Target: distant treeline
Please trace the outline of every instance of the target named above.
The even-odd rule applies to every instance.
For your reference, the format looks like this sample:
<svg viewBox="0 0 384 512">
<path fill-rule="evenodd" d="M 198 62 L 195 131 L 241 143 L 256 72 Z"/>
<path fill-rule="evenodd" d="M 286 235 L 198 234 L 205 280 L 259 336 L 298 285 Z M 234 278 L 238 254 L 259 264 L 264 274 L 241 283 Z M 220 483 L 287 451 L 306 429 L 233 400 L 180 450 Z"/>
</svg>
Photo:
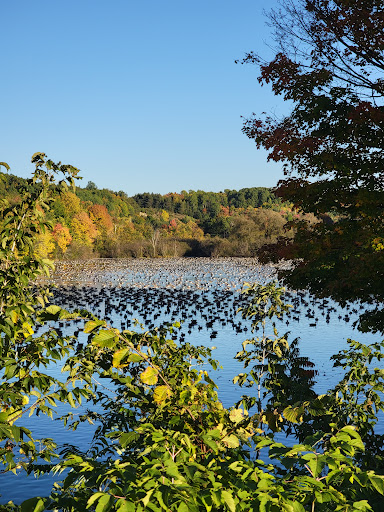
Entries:
<svg viewBox="0 0 384 512">
<path fill-rule="evenodd" d="M 69 258 L 111 257 L 242 256 L 253 256 L 262 245 L 273 242 L 279 236 L 286 233 L 285 224 L 298 215 L 290 204 L 283 203 L 266 187 L 245 188 L 238 191 L 228 189 L 223 192 L 185 191 L 163 195 L 150 193 L 137 194 L 130 198 L 124 191 L 114 192 L 107 189 L 98 189 L 95 183 L 89 182 L 85 188 L 78 187 L 75 193 L 69 190 L 56 199 L 49 213 L 52 229 L 41 236 L 37 249 L 42 255 L 60 259 Z M 22 200 L 24 194 L 35 185 L 28 180 L 3 172 L 0 176 L 0 195 L 11 204 Z"/>
<path fill-rule="evenodd" d="M 275 196 L 268 188 L 262 187 L 256 187 L 252 188 L 244 188 L 238 191 L 225 189 L 224 192 L 216 192 L 193 191 L 177 193 L 169 193 L 165 195 L 149 193 L 136 194 L 132 197 L 141 208 L 146 208 L 163 209 L 170 212 L 190 216 L 198 219 L 202 219 L 207 215 L 212 218 L 217 216 L 221 212 L 222 208 L 236 209 L 249 207 L 258 208 L 267 205 L 281 204 L 280 199 Z"/>
</svg>

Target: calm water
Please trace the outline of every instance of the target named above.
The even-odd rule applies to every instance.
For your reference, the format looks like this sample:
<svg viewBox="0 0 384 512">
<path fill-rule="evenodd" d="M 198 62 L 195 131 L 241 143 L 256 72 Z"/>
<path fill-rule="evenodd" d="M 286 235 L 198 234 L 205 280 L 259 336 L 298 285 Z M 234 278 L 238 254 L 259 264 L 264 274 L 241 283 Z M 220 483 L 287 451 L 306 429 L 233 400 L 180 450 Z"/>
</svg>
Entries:
<svg viewBox="0 0 384 512">
<path fill-rule="evenodd" d="M 177 340 L 186 340 L 198 345 L 215 346 L 214 357 L 219 360 L 222 366 L 213 376 L 219 387 L 219 395 L 225 406 L 231 406 L 244 391 L 232 384 L 233 377 L 242 371 L 242 365 L 233 358 L 244 340 L 251 336 L 250 323 L 243 320 L 237 310 L 242 303 L 240 292 L 244 282 L 266 282 L 274 278 L 274 266 L 259 266 L 254 259 L 230 259 L 220 260 L 106 260 L 82 263 L 69 263 L 61 265 L 53 279 L 57 285 L 54 302 L 68 308 L 85 307 L 118 328 L 131 328 L 134 317 L 148 328 L 179 320 L 184 321 L 177 334 Z M 287 297 L 287 302 L 294 305 L 291 315 L 278 324 L 280 334 L 290 331 L 289 340 L 299 337 L 301 354 L 310 358 L 316 365 L 318 372 L 316 391 L 323 394 L 337 382 L 341 374 L 334 370 L 330 362 L 331 355 L 346 347 L 348 337 L 366 343 L 380 341 L 380 336 L 360 333 L 353 329 L 352 324 L 357 318 L 361 305 L 353 305 L 344 310 L 338 307 L 331 301 L 315 301 L 305 293 L 290 292 Z M 13 500 L 17 503 L 32 496 L 48 494 L 56 477 L 45 476 L 38 479 L 20 474 L 0 474 L 1 503 Z M 36 437 L 53 437 L 61 446 L 66 443 L 76 444 L 83 449 L 90 445 L 93 430 L 91 426 L 83 424 L 75 432 L 64 429 L 60 422 L 55 422 L 43 417 L 31 417 L 28 425 Z M 82 327 L 80 323 L 65 328 L 65 334 L 75 332 Z M 53 374 L 59 376 L 61 368 L 53 367 L 48 370 Z M 61 406 L 58 413 L 63 413 L 67 407 Z"/>
</svg>

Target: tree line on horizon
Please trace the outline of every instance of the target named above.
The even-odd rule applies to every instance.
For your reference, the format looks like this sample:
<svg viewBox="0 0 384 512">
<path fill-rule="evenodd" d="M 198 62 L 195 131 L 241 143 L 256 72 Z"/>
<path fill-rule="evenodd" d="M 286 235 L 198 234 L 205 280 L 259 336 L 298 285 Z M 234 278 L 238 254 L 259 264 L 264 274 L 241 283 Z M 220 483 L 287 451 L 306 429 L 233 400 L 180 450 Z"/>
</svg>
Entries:
<svg viewBox="0 0 384 512">
<path fill-rule="evenodd" d="M 271 190 L 265 187 L 244 188 L 238 191 L 227 189 L 223 192 L 187 191 L 166 194 L 144 193 L 129 197 L 124 191 L 114 192 L 108 189 L 99 189 L 91 180 L 86 187 L 70 191 L 56 198 L 47 216 L 52 226 L 38 238 L 37 250 L 41 256 L 59 259 L 78 259 L 98 257 L 160 257 L 205 256 L 210 257 L 233 256 L 254 257 L 258 249 L 265 244 L 274 242 L 285 233 L 285 224 L 300 216 L 290 204 L 275 196 Z M 0 182 L 0 194 L 12 203 L 19 201 L 25 191 L 37 186 L 29 180 L 3 173 Z M 316 222 L 313 215 L 310 220 Z"/>
</svg>

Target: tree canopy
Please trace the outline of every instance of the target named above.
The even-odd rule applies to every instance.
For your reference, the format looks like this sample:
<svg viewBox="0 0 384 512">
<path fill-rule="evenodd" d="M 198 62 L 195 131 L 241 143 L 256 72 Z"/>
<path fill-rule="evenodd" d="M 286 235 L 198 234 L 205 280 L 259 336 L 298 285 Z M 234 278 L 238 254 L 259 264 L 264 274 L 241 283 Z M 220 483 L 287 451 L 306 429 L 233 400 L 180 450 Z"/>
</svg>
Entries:
<svg viewBox="0 0 384 512">
<path fill-rule="evenodd" d="M 306 287 L 318 295 L 329 295 L 341 303 L 358 299 L 376 304 L 374 311 L 361 316 L 360 328 L 384 331 L 384 315 L 380 305 L 384 298 L 383 278 L 384 260 L 384 173 L 383 133 L 384 123 L 384 11 L 382 2 L 367 0 L 352 3 L 348 0 L 282 0 L 280 10 L 270 11 L 269 20 L 274 32 L 276 56 L 268 63 L 252 52 L 244 58 L 243 63 L 254 63 L 260 66 L 259 83 L 271 85 L 273 92 L 292 103 L 291 113 L 281 118 L 253 116 L 244 123 L 243 132 L 270 153 L 268 159 L 283 162 L 286 177 L 277 187 L 276 193 L 306 212 L 312 212 L 324 221 L 311 226 L 301 221 L 297 222 L 294 239 L 281 238 L 279 242 L 262 250 L 261 255 L 264 260 L 287 258 L 295 261 L 294 270 L 281 274 L 286 283 L 295 288 Z"/>
</svg>

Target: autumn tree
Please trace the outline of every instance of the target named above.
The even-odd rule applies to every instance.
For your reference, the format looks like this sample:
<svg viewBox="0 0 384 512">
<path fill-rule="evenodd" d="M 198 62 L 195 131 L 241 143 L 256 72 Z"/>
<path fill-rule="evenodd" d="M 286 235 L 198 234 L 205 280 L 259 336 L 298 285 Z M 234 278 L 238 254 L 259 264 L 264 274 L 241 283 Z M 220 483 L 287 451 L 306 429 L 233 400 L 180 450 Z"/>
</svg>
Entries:
<svg viewBox="0 0 384 512">
<path fill-rule="evenodd" d="M 106 207 L 104 205 L 94 204 L 89 209 L 90 217 L 95 224 L 98 230 L 104 235 L 113 230 L 113 222 L 111 217 L 108 212 Z"/>
<path fill-rule="evenodd" d="M 55 243 L 57 247 L 57 251 L 60 256 L 64 254 L 67 250 L 68 246 L 72 241 L 72 237 L 67 226 L 60 224 L 62 223 L 57 223 L 54 227 L 52 233 L 53 238 Z"/>
<path fill-rule="evenodd" d="M 264 249 L 262 255 L 264 260 L 287 258 L 295 260 L 294 269 L 282 274 L 287 284 L 296 288 L 307 287 L 314 294 L 331 296 L 342 304 L 350 300 L 360 300 L 374 303 L 374 311 L 360 317 L 360 328 L 384 331 L 384 314 L 380 305 L 384 298 L 383 278 L 384 260 L 384 174 L 383 134 L 384 124 L 384 12 L 383 3 L 378 0 L 362 0 L 356 3 L 345 0 L 282 0 L 281 9 L 270 12 L 269 20 L 274 32 L 276 56 L 268 63 L 252 52 L 244 58 L 243 63 L 254 63 L 260 67 L 259 83 L 270 85 L 275 95 L 281 96 L 292 104 L 292 111 L 282 118 L 253 116 L 244 123 L 243 132 L 270 153 L 268 159 L 283 163 L 286 177 L 278 186 L 276 193 L 304 211 L 329 219 L 325 214 L 331 213 L 335 222 L 320 222 L 313 226 L 301 220 L 296 223 L 296 234 L 293 241 L 283 237 L 277 245 Z"/>
<path fill-rule="evenodd" d="M 56 198 L 53 207 L 53 212 L 56 219 L 62 219 L 66 224 L 70 223 L 74 216 L 80 213 L 82 210 L 80 198 L 72 191 L 68 191 L 60 197 Z"/>
<path fill-rule="evenodd" d="M 75 215 L 72 221 L 71 230 L 72 235 L 74 240 L 86 246 L 91 246 L 99 233 L 95 225 L 86 211 L 82 211 Z"/>
<path fill-rule="evenodd" d="M 37 238 L 36 243 L 35 250 L 39 257 L 44 258 L 48 258 L 52 257 L 55 249 L 55 245 L 54 240 L 52 234 L 47 230 L 43 231 L 45 232 L 40 233 Z"/>
</svg>

